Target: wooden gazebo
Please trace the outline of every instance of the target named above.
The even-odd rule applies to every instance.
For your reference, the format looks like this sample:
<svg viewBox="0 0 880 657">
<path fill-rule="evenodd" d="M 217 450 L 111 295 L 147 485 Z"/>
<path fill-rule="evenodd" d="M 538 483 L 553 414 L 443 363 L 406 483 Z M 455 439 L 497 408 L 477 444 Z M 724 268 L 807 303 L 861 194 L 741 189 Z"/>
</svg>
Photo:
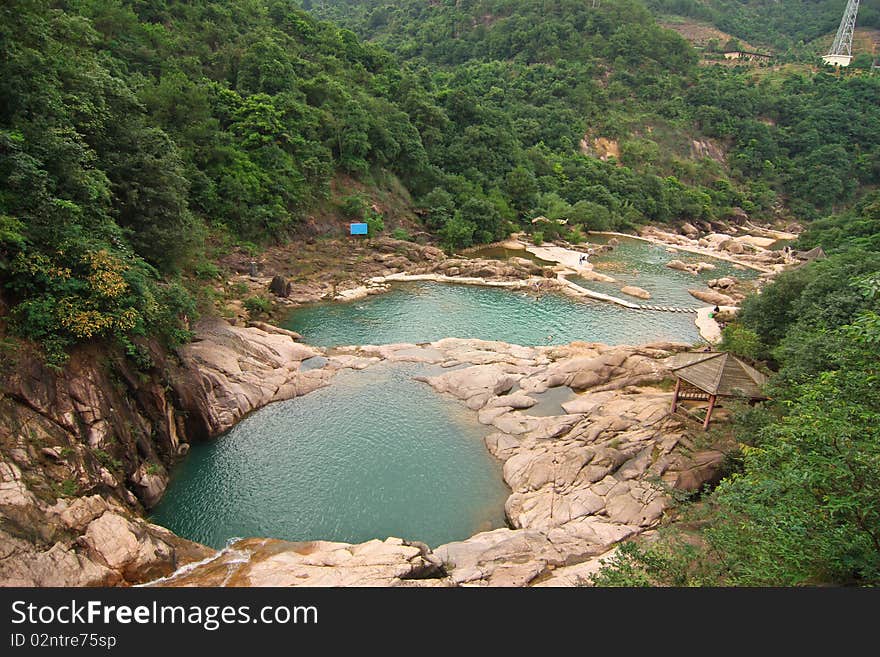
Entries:
<svg viewBox="0 0 880 657">
<path fill-rule="evenodd" d="M 766 380 L 766 376 L 728 352 L 699 352 L 678 354 L 669 359 L 667 365 L 676 377 L 676 384 L 673 396 L 671 411 L 675 413 L 680 399 L 708 400 L 708 406 L 703 424 L 703 429 L 708 429 L 712 413 L 719 397 L 747 399 L 751 401 L 766 399 L 761 389 Z"/>
</svg>

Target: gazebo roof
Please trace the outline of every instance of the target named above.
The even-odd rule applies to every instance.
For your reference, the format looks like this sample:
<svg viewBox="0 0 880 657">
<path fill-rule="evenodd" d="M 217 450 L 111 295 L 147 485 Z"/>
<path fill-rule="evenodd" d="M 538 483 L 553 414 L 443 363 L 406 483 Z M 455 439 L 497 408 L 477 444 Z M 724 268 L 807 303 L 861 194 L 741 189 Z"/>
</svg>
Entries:
<svg viewBox="0 0 880 657">
<path fill-rule="evenodd" d="M 766 376 L 728 352 L 699 352 L 677 354 L 668 360 L 667 365 L 678 377 L 711 395 L 734 397 L 746 397 L 752 399 L 766 399 L 760 388 L 767 380 Z"/>
</svg>

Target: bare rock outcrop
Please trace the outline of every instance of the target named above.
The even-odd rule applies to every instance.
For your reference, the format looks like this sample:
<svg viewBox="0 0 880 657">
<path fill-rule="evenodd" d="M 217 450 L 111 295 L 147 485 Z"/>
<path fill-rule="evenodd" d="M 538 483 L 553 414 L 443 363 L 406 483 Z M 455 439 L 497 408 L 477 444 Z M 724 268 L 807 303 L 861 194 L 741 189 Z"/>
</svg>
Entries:
<svg viewBox="0 0 880 657">
<path fill-rule="evenodd" d="M 24 350 L 0 379 L 0 583 L 27 586 L 110 585 L 135 583 L 167 574 L 186 563 L 214 552 L 142 520 L 143 511 L 158 504 L 168 483 L 168 467 L 188 449 L 190 439 L 212 436 L 232 426 L 242 415 L 271 401 L 292 397 L 325 385 L 332 370 L 298 371 L 302 360 L 318 355 L 321 351 L 296 342 L 297 334 L 265 325 L 241 328 L 216 320 L 198 326 L 196 341 L 181 349 L 181 364 L 166 359 L 161 348 L 145 345 L 153 365 L 139 372 L 130 361 L 95 345 L 76 349 L 63 371 L 52 370 Z"/>
<path fill-rule="evenodd" d="M 294 586 L 353 587 L 447 586 L 451 583 L 447 577 L 440 560 L 423 543 L 407 542 L 398 538 L 389 538 L 383 541 L 374 540 L 358 544 L 352 544 L 324 541 L 290 542 L 273 539 L 246 539 L 238 541 L 197 567 L 156 582 L 157 586 Z"/>
<path fill-rule="evenodd" d="M 720 306 L 733 306 L 737 305 L 737 301 L 733 297 L 711 289 L 704 290 L 696 289 L 688 289 L 689 294 L 698 299 L 707 303 Z"/>
<path fill-rule="evenodd" d="M 402 344 L 340 348 L 328 353 L 296 342 L 297 335 L 265 325 L 243 328 L 216 321 L 197 326 L 197 339 L 181 350 L 181 368 L 168 387 L 145 392 L 133 382 L 127 396 L 100 378 L 107 373 L 81 364 L 79 374 L 51 382 L 26 368 L 3 385 L 15 394 L 0 397 L 0 410 L 9 421 L 0 432 L 3 448 L 0 461 L 0 582 L 25 586 L 114 585 L 154 581 L 156 585 L 197 586 L 523 586 L 544 582 L 571 583 L 572 577 L 554 577 L 554 572 L 591 562 L 621 541 L 657 527 L 670 501 L 667 492 L 658 483 L 692 490 L 718 477 L 724 457 L 712 450 L 694 453 L 680 420 L 668 413 L 669 393 L 651 386 L 669 376 L 663 359 L 687 345 L 657 343 L 633 347 L 581 342 L 555 346 L 525 347 L 492 341 L 449 338 L 428 344 Z M 320 541 L 296 543 L 264 538 L 244 539 L 219 552 L 183 539 L 141 518 L 142 508 L 158 500 L 167 480 L 166 467 L 187 445 L 190 436 L 214 436 L 257 407 L 328 385 L 334 371 L 345 366 L 360 370 L 381 362 L 420 362 L 443 366 L 448 371 L 422 380 L 437 391 L 462 401 L 490 430 L 485 446 L 503 463 L 503 476 L 512 491 L 504 506 L 509 526 L 434 548 L 396 538 L 353 545 Z M 541 392 L 564 385 L 573 391 L 557 416 L 529 415 Z M 120 410 L 142 426 L 130 436 L 120 436 L 112 414 Z M 302 372 L 301 361 L 321 355 L 322 367 Z M 155 461 L 132 457 L 153 446 Z M 118 441 L 134 451 L 103 451 Z M 145 435 L 161 435 L 155 443 L 144 443 Z M 179 420 L 177 410 L 187 411 L 188 421 Z"/>
<path fill-rule="evenodd" d="M 190 561 L 200 559 L 214 551 L 185 540 L 142 519 L 142 513 L 160 500 L 168 481 L 167 468 L 189 445 L 173 392 L 164 377 L 174 378 L 175 364 L 164 361 L 161 350 L 149 348 L 154 367 L 138 372 L 128 360 L 89 345 L 74 351 L 63 371 L 51 370 L 25 349 L 16 355 L 15 366 L 0 376 L 0 585 L 35 586 L 98 586 L 136 583 L 169 572 Z"/>
<path fill-rule="evenodd" d="M 336 350 L 329 359 L 362 359 L 364 368 L 379 362 L 423 362 L 450 367 L 450 371 L 421 379 L 440 393 L 451 395 L 473 410 L 492 430 L 485 440 L 488 450 L 503 462 L 503 477 L 512 490 L 504 508 L 510 525 L 431 549 L 396 538 L 354 545 L 324 542 L 294 543 L 267 539 L 245 539 L 201 563 L 156 583 L 161 585 L 418 586 L 522 586 L 545 583 L 568 586 L 580 580 L 574 575 L 560 576 L 568 569 L 580 573 L 579 564 L 591 564 L 621 541 L 657 527 L 670 503 L 667 492 L 657 483 L 694 490 L 719 474 L 719 453 L 709 450 L 693 455 L 681 420 L 669 414 L 669 393 L 650 386 L 668 376 L 663 359 L 687 345 L 657 343 L 636 347 L 581 343 L 548 347 L 524 347 L 483 340 L 447 339 L 432 343 L 352 347 Z M 563 412 L 555 416 L 529 416 L 540 392 L 563 384 L 582 391 L 563 404 Z"/>
<path fill-rule="evenodd" d="M 651 295 L 648 291 L 636 286 L 632 286 L 628 285 L 621 288 L 621 292 L 630 296 L 646 300 L 651 298 Z"/>
<path fill-rule="evenodd" d="M 209 320 L 197 325 L 195 341 L 179 349 L 184 368 L 191 374 L 175 382 L 175 390 L 184 409 L 188 411 L 188 431 L 195 437 L 213 437 L 230 428 L 247 413 L 271 402 L 287 399 L 310 392 L 327 384 L 332 373 L 322 368 L 301 373 L 300 365 L 303 360 L 321 355 L 321 350 L 296 342 L 290 332 L 267 325 L 236 328 L 221 320 Z"/>
<path fill-rule="evenodd" d="M 718 290 L 728 290 L 732 288 L 736 285 L 737 281 L 734 277 L 723 277 L 716 279 L 712 279 L 707 282 L 707 287 Z"/>
<path fill-rule="evenodd" d="M 5 521 L 0 529 L 0 586 L 107 586 L 137 583 L 169 574 L 185 564 L 205 558 L 213 553 L 211 549 L 178 537 L 166 529 L 153 525 L 138 517 L 126 506 L 98 494 L 75 498 L 58 498 L 54 504 L 31 493 L 24 481 L 21 470 L 13 463 L 0 461 L 0 515 Z"/>
<path fill-rule="evenodd" d="M 667 262 L 666 265 L 669 268 L 690 273 L 695 275 L 703 271 L 709 270 L 713 270 L 717 267 L 711 263 L 700 262 L 696 263 L 686 263 L 678 259 L 674 259 Z"/>
</svg>

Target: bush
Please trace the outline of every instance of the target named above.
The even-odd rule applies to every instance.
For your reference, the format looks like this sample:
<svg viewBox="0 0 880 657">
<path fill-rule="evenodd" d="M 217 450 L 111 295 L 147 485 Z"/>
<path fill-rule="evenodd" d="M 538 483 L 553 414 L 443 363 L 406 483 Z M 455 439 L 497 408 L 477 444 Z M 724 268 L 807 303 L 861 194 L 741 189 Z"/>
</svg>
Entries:
<svg viewBox="0 0 880 657">
<path fill-rule="evenodd" d="M 246 254 L 251 257 L 254 257 L 260 253 L 261 249 L 258 245 L 251 242 L 246 241 L 239 244 L 239 248 Z"/>
<path fill-rule="evenodd" d="M 537 231 L 532 234 L 532 240 L 535 245 L 540 246 L 544 241 L 544 233 L 541 231 Z"/>
<path fill-rule="evenodd" d="M 584 235 L 580 226 L 576 226 L 572 228 L 566 236 L 567 241 L 572 244 L 577 245 L 582 243 L 586 240 L 586 236 Z"/>
<path fill-rule="evenodd" d="M 364 219 L 368 226 L 368 236 L 374 236 L 384 230 L 384 219 L 382 215 L 369 209 Z"/>
<path fill-rule="evenodd" d="M 723 351 L 729 351 L 753 360 L 759 360 L 766 349 L 756 332 L 745 327 L 737 323 L 733 323 L 726 326 L 722 331 L 722 341 L 718 348 Z"/>
<path fill-rule="evenodd" d="M 460 212 L 456 211 L 443 227 L 440 232 L 442 243 L 447 250 L 450 251 L 456 248 L 464 248 L 473 244 L 473 237 L 476 230 L 476 225 L 471 222 L 464 219 Z"/>
<path fill-rule="evenodd" d="M 73 344 L 99 339 L 110 339 L 123 346 L 129 353 L 132 337 L 154 335 L 173 346 L 190 339 L 184 319 L 195 319 L 194 301 L 180 284 L 161 284 L 156 271 L 142 260 L 110 248 L 93 249 L 71 240 L 61 249 L 46 254 L 31 250 L 20 250 L 11 261 L 9 287 L 18 302 L 12 309 L 10 325 L 15 333 L 40 344 L 48 364 L 57 368 L 67 360 L 67 351 Z"/>
<path fill-rule="evenodd" d="M 350 220 L 359 221 L 363 219 L 366 213 L 368 206 L 365 198 L 358 194 L 345 197 L 340 204 L 340 209 L 345 217 Z"/>
<path fill-rule="evenodd" d="M 207 280 L 219 278 L 220 274 L 220 270 L 213 262 L 203 261 L 197 264 L 194 268 L 194 273 L 199 279 Z"/>
<path fill-rule="evenodd" d="M 397 228 L 392 231 L 391 235 L 394 239 L 406 241 L 411 241 L 411 236 L 409 232 L 402 228 Z"/>
<path fill-rule="evenodd" d="M 243 305 L 251 315 L 257 315 L 266 313 L 270 310 L 272 305 L 270 300 L 267 298 L 259 296 L 251 296 L 243 301 Z"/>
</svg>

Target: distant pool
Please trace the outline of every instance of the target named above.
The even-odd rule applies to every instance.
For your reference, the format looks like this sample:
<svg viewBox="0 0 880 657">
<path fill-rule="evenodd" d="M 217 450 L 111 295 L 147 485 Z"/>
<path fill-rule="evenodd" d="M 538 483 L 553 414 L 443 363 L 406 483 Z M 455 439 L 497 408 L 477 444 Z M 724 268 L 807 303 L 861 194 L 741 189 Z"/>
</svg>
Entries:
<svg viewBox="0 0 880 657">
<path fill-rule="evenodd" d="M 450 337 L 496 340 L 528 346 L 566 343 L 577 340 L 602 342 L 610 344 L 636 344 L 659 340 L 694 342 L 699 340 L 693 314 L 630 310 L 607 303 L 582 300 L 559 294 L 532 295 L 526 291 L 443 283 L 400 283 L 387 293 L 348 303 L 321 303 L 298 308 L 282 323 L 283 327 L 301 333 L 307 343 L 323 346 L 428 342 Z"/>
<path fill-rule="evenodd" d="M 708 280 L 728 276 L 749 280 L 756 278 L 759 272 L 747 268 L 739 269 L 728 261 L 678 250 L 674 252 L 667 251 L 667 247 L 641 240 L 619 237 L 619 244 L 612 251 L 592 256 L 590 260 L 596 271 L 615 278 L 615 283 L 590 281 L 574 276 L 568 278 L 584 288 L 640 303 L 692 308 L 707 305 L 688 294 L 688 288 L 704 289 Z M 675 259 L 688 263 L 705 262 L 714 265 L 715 269 L 704 271 L 696 275 L 667 267 L 666 263 Z M 619 291 L 626 285 L 640 286 L 652 295 L 651 299 L 646 301 L 631 298 Z M 590 236 L 590 242 L 596 244 L 606 244 L 610 238 L 603 236 Z"/>
</svg>

